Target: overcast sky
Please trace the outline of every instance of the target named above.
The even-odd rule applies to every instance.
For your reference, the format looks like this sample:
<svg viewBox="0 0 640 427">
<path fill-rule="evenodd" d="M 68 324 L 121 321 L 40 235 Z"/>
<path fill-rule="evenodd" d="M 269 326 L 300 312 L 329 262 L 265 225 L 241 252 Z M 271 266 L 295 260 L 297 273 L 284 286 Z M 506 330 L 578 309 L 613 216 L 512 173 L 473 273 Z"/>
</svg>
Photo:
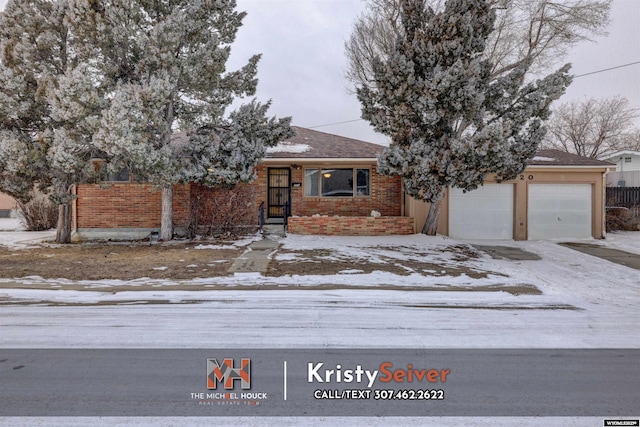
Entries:
<svg viewBox="0 0 640 427">
<path fill-rule="evenodd" d="M 259 80 L 257 98 L 261 101 L 272 100 L 271 115 L 293 116 L 293 124 L 304 127 L 313 127 L 318 130 L 373 142 L 386 144 L 387 138 L 374 132 L 365 121 L 360 120 L 360 106 L 355 96 L 348 92 L 348 84 L 344 77 L 346 64 L 344 53 L 344 43 L 349 36 L 354 21 L 364 8 L 364 0 L 238 0 L 238 9 L 248 12 L 233 48 L 229 69 L 239 68 L 254 53 L 262 53 L 258 74 Z M 575 76 L 640 61 L 640 0 L 614 0 L 608 37 L 598 37 L 594 43 L 586 42 L 573 49 L 566 61 L 573 64 L 572 72 Z M 626 97 L 634 107 L 640 107 L 640 63 L 612 70 L 576 78 L 561 101 L 608 97 L 619 95 Z M 0 0 L 0 8 L 4 8 L 5 0 Z"/>
</svg>

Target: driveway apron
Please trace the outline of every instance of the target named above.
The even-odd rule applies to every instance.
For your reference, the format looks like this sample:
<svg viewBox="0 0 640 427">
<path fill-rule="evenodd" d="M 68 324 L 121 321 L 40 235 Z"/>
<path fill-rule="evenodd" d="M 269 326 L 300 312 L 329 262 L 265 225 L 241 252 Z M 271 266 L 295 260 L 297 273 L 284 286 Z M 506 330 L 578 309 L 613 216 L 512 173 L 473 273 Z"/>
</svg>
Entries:
<svg viewBox="0 0 640 427">
<path fill-rule="evenodd" d="M 586 243 L 567 242 L 565 243 L 558 243 L 562 246 L 599 258 L 634 269 L 640 270 L 640 255 L 616 249 L 609 248 L 598 245 Z"/>
</svg>

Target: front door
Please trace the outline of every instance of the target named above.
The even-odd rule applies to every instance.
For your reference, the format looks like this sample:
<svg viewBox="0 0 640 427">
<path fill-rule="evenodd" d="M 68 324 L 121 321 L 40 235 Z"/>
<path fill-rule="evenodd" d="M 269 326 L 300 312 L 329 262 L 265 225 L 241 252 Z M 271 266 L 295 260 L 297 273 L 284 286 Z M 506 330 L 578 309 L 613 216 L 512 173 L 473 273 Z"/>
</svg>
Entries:
<svg viewBox="0 0 640 427">
<path fill-rule="evenodd" d="M 284 219 L 285 214 L 284 209 L 285 205 L 289 205 L 289 213 L 290 211 L 290 168 L 268 168 L 268 184 L 267 219 Z"/>
</svg>

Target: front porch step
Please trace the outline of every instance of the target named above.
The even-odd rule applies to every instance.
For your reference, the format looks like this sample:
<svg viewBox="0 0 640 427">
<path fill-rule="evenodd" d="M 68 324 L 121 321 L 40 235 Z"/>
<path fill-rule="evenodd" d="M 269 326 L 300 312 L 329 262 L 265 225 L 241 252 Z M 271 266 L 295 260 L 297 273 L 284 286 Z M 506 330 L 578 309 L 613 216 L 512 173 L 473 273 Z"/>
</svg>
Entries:
<svg viewBox="0 0 640 427">
<path fill-rule="evenodd" d="M 271 236 L 281 237 L 285 237 L 286 234 L 284 229 L 284 225 L 282 223 L 280 224 L 265 224 L 262 231 L 264 236 L 266 237 Z"/>
</svg>

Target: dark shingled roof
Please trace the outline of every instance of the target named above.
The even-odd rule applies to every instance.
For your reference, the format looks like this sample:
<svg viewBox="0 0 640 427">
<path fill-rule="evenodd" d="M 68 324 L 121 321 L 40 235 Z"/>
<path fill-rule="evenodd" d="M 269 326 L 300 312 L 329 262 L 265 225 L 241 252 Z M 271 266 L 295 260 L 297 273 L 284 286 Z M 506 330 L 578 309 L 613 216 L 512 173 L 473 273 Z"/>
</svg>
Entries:
<svg viewBox="0 0 640 427">
<path fill-rule="evenodd" d="M 296 135 L 283 141 L 278 148 L 267 151 L 266 159 L 374 159 L 384 150 L 384 146 L 359 140 L 317 131 L 292 125 Z M 526 163 L 530 166 L 580 166 L 611 167 L 616 165 L 612 162 L 588 158 L 554 149 L 542 149 L 537 151 L 535 157 Z M 181 145 L 186 143 L 186 133 L 182 132 L 172 136 L 173 143 Z"/>
<path fill-rule="evenodd" d="M 313 158 L 331 158 L 335 159 L 350 158 L 361 158 L 374 159 L 382 152 L 385 147 L 380 145 L 341 136 L 334 135 L 296 126 L 292 126 L 296 133 L 296 135 L 283 141 L 280 145 L 285 147 L 291 144 L 291 151 L 276 151 L 270 150 L 267 154 L 266 159 L 281 158 L 294 158 L 298 159 Z M 309 146 L 306 151 L 300 152 L 301 146 Z"/>
<path fill-rule="evenodd" d="M 615 166 L 613 163 L 581 156 L 554 149 L 541 149 L 536 152 L 536 156 L 528 161 L 528 166 L 595 166 L 606 167 Z"/>
</svg>

